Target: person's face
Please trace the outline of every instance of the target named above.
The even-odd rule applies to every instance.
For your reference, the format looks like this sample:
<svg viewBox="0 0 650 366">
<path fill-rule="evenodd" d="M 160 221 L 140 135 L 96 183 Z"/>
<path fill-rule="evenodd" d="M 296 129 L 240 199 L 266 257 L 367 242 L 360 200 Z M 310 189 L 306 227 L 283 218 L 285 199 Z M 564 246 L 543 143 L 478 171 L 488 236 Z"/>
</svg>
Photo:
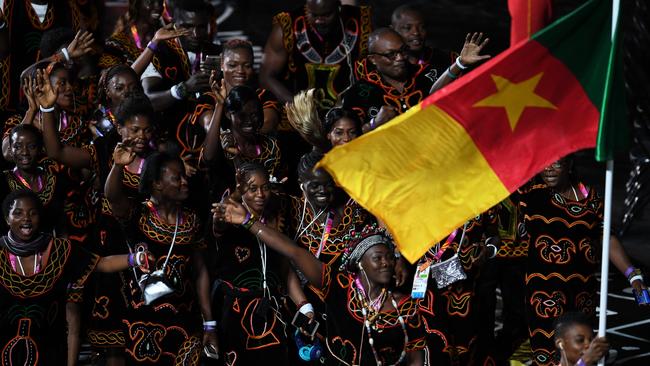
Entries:
<svg viewBox="0 0 650 366">
<path fill-rule="evenodd" d="M 180 10 L 177 13 L 177 25 L 179 28 L 190 29 L 190 34 L 180 38 L 182 44 L 185 49 L 192 52 L 200 52 L 202 47 L 208 40 L 208 36 L 209 14 L 205 14 Z"/>
<path fill-rule="evenodd" d="M 50 81 L 53 88 L 58 92 L 58 96 L 56 102 L 59 107 L 65 110 L 72 110 L 74 103 L 74 94 L 70 79 L 69 78 L 69 74 L 67 70 L 63 68 L 58 68 L 50 74 Z"/>
<path fill-rule="evenodd" d="M 561 159 L 544 168 L 540 175 L 542 179 L 547 186 L 551 188 L 562 187 L 566 185 L 569 181 L 569 172 L 571 167 L 571 163 L 569 160 Z"/>
<path fill-rule="evenodd" d="M 247 182 L 243 183 L 243 199 L 247 206 L 258 214 L 263 212 L 263 210 L 268 201 L 271 196 L 271 186 L 267 177 L 263 174 L 259 172 L 253 172 L 248 178 Z"/>
<path fill-rule="evenodd" d="M 593 337 L 593 332 L 591 328 L 584 325 L 578 324 L 572 326 L 567 329 L 563 337 L 557 343 L 559 349 L 559 343 L 562 343 L 561 351 L 563 351 L 567 360 L 572 365 L 576 363 L 583 355 L 584 352 L 588 349 Z"/>
<path fill-rule="evenodd" d="M 113 76 L 108 82 L 106 88 L 106 95 L 111 109 L 114 110 L 122 101 L 127 93 L 131 93 L 141 88 L 139 81 L 134 78 L 132 74 L 128 73 L 121 73 Z"/>
<path fill-rule="evenodd" d="M 242 110 L 238 112 L 229 112 L 228 116 L 232 123 L 233 129 L 239 134 L 243 136 L 254 136 L 261 127 L 263 121 L 263 117 L 260 113 L 259 108 L 259 101 L 251 100 L 244 104 Z"/>
<path fill-rule="evenodd" d="M 324 170 L 320 168 L 308 175 L 302 184 L 302 187 L 305 193 L 307 199 L 315 208 L 319 210 L 327 208 L 334 200 L 335 196 L 335 185 L 331 176 Z"/>
<path fill-rule="evenodd" d="M 153 136 L 153 129 L 150 121 L 147 116 L 139 115 L 135 115 L 125 121 L 124 125 L 118 127 L 118 132 L 123 140 L 132 140 L 134 144 L 132 145 L 133 151 L 137 154 L 141 154 L 149 150 L 149 143 Z"/>
<path fill-rule="evenodd" d="M 411 51 L 417 52 L 422 50 L 425 44 L 426 34 L 424 22 L 420 14 L 408 11 L 403 13 L 397 22 L 392 27 L 400 34 Z"/>
<path fill-rule="evenodd" d="M 407 74 L 407 46 L 399 35 L 392 33 L 385 33 L 375 42 L 374 47 L 369 56 L 370 61 L 376 66 L 378 72 L 381 74 L 397 80 L 405 78 Z"/>
<path fill-rule="evenodd" d="M 17 167 L 22 170 L 30 170 L 36 166 L 41 152 L 41 147 L 38 142 L 37 138 L 33 133 L 24 131 L 12 133 L 11 142 L 10 148 L 11 154 Z"/>
<path fill-rule="evenodd" d="M 179 203 L 187 199 L 189 192 L 187 178 L 183 164 L 177 161 L 172 161 L 163 166 L 161 177 L 159 181 L 154 182 L 154 188 L 159 192 L 161 200 L 165 200 Z"/>
<path fill-rule="evenodd" d="M 253 76 L 253 57 L 246 49 L 235 49 L 224 52 L 224 57 L 222 61 L 222 68 L 225 82 L 227 86 L 231 87 L 244 85 L 250 82 Z"/>
<path fill-rule="evenodd" d="M 40 216 L 36 205 L 31 198 L 24 197 L 16 200 L 14 202 L 10 209 L 6 220 L 11 232 L 19 239 L 23 241 L 29 241 L 38 233 L 40 222 Z"/>
<path fill-rule="evenodd" d="M 337 146 L 342 145 L 349 142 L 358 136 L 358 130 L 353 120 L 347 117 L 343 117 L 335 122 L 333 126 L 331 131 L 327 135 L 327 136 L 332 146 Z"/>
<path fill-rule="evenodd" d="M 376 284 L 383 285 L 387 285 L 393 282 L 395 259 L 394 253 L 385 245 L 375 245 L 366 251 L 362 257 L 360 262 L 370 282 Z"/>
<path fill-rule="evenodd" d="M 163 0 L 142 0 L 140 8 L 140 16 L 148 16 L 149 24 L 160 26 L 161 24 L 160 19 L 162 15 L 163 9 Z"/>
<path fill-rule="evenodd" d="M 339 1 L 333 0 L 307 0 L 305 7 L 305 11 L 308 23 L 321 35 L 324 36 L 328 35 L 337 24 L 337 20 L 339 16 L 338 10 L 339 6 Z"/>
</svg>

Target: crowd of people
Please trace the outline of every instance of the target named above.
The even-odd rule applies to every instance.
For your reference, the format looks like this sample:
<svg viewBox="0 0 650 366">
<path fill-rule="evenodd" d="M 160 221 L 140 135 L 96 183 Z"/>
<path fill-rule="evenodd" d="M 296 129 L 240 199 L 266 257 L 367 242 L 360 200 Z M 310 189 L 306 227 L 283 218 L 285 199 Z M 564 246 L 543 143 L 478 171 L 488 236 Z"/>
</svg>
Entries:
<svg viewBox="0 0 650 366">
<path fill-rule="evenodd" d="M 395 8 L 389 24 L 372 24 L 371 7 L 341 4 L 340 0 L 309 0 L 292 10 L 275 15 L 257 76 L 252 43 L 236 38 L 217 45 L 217 13 L 203 0 L 129 0 L 127 12 L 116 20 L 113 34 L 99 40 L 99 19 L 94 1 L 0 0 L 0 101 L 3 167 L 0 183 L 3 216 L 0 243 L 0 365 L 76 365 L 81 342 L 88 342 L 106 365 L 251 365 L 266 361 L 278 365 L 504 365 L 520 345 L 529 340 L 534 365 L 593 365 L 608 352 L 607 340 L 593 336 L 603 205 L 597 192 L 582 181 L 570 156 L 558 160 L 503 202 L 456 229 L 412 265 L 403 258 L 382 222 L 349 197 L 317 163 L 327 152 L 381 126 L 491 57 L 482 52 L 489 39 L 481 33 L 469 33 L 457 50 L 438 50 L 427 40 L 425 17 L 417 7 L 407 4 Z M 641 304 L 650 302 L 641 271 L 633 266 L 618 240 L 612 238 L 611 261 L 627 277 Z M 495 334 L 496 288 L 503 297 L 503 328 Z"/>
</svg>

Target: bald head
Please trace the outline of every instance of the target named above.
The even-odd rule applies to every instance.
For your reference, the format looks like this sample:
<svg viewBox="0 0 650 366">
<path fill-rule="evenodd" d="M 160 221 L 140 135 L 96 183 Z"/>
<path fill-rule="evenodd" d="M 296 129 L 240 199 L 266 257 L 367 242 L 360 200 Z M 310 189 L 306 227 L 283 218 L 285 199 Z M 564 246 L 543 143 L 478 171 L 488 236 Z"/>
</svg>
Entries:
<svg viewBox="0 0 650 366">
<path fill-rule="evenodd" d="M 393 12 L 391 18 L 391 25 L 394 29 L 402 18 L 405 14 L 407 16 L 416 17 L 421 20 L 422 18 L 418 10 L 414 5 L 409 4 L 405 4 L 396 8 Z"/>
<path fill-rule="evenodd" d="M 390 28 L 385 27 L 377 29 L 370 34 L 368 41 L 369 52 L 372 53 L 382 52 L 383 47 L 383 43 L 390 42 L 400 43 L 403 42 L 401 36 L 394 30 Z"/>
<path fill-rule="evenodd" d="M 310 25 L 322 36 L 326 36 L 330 34 L 333 28 L 339 24 L 338 18 L 339 16 L 339 12 L 340 0 L 306 0 L 305 7 L 305 14 Z"/>
</svg>

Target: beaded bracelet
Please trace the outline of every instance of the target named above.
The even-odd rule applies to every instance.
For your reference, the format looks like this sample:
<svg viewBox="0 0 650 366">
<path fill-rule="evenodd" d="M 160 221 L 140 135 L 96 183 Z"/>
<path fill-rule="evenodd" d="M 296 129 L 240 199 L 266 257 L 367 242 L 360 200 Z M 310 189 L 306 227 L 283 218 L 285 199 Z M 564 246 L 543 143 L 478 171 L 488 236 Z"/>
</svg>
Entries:
<svg viewBox="0 0 650 366">
<path fill-rule="evenodd" d="M 248 212 L 245 219 L 242 223 L 241 226 L 243 226 L 245 229 L 250 230 L 250 229 L 256 221 L 257 223 L 257 218 L 252 214 L 249 212 Z"/>
</svg>

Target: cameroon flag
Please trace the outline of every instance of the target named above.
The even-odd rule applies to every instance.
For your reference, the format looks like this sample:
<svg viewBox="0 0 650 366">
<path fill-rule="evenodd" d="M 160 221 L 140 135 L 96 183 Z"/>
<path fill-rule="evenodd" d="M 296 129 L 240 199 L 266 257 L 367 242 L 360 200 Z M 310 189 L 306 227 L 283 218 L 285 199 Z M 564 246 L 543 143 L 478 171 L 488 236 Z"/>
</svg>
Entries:
<svg viewBox="0 0 650 366">
<path fill-rule="evenodd" d="M 329 152 L 320 163 L 351 196 L 387 224 L 404 256 L 413 263 L 432 246 L 470 218 L 485 211 L 505 198 L 545 167 L 563 156 L 580 149 L 596 147 L 598 160 L 608 159 L 621 138 L 613 136 L 626 128 L 618 47 L 611 37 L 612 1 L 592 0 L 527 40 L 514 46 L 426 99 L 420 104 L 375 130 Z"/>
</svg>

